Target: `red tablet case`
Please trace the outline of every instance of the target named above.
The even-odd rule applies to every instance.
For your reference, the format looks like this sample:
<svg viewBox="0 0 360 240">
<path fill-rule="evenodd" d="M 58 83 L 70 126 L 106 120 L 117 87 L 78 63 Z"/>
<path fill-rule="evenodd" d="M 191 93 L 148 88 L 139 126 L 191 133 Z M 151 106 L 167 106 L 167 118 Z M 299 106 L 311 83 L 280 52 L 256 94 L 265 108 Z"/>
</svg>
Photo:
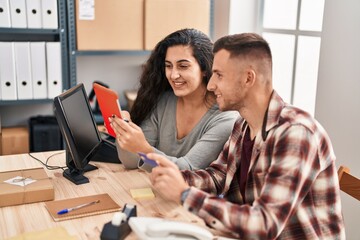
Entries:
<svg viewBox="0 0 360 240">
<path fill-rule="evenodd" d="M 99 104 L 100 110 L 102 114 L 104 121 L 105 126 L 108 132 L 111 136 L 116 137 L 115 133 L 111 126 L 110 125 L 109 119 L 113 114 L 120 118 L 122 118 L 120 113 L 121 109 L 119 102 L 117 93 L 114 91 L 99 84 L 95 83 L 93 83 L 94 93 L 95 91 L 96 98 Z"/>
</svg>

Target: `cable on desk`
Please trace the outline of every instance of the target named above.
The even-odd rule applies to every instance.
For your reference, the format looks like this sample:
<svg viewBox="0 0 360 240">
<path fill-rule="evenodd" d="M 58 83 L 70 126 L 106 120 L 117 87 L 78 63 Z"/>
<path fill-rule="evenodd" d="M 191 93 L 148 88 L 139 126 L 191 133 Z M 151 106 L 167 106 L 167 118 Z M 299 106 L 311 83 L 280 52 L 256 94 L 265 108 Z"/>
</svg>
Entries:
<svg viewBox="0 0 360 240">
<path fill-rule="evenodd" d="M 34 159 L 39 162 L 49 170 L 53 170 L 62 169 L 63 171 L 68 167 L 56 166 L 48 165 L 48 161 L 53 157 L 60 154 L 62 154 L 65 152 L 57 152 L 59 153 L 55 153 L 51 155 L 46 159 L 45 163 L 38 158 L 34 156 L 30 153 L 27 154 Z"/>
</svg>

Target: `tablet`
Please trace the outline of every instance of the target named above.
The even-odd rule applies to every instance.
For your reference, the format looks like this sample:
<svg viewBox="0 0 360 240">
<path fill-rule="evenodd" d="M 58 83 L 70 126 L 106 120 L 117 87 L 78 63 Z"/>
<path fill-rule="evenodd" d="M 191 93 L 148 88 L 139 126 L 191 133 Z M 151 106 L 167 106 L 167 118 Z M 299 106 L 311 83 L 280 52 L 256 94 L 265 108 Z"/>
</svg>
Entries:
<svg viewBox="0 0 360 240">
<path fill-rule="evenodd" d="M 96 83 L 93 83 L 93 87 L 100 109 L 102 116 L 103 117 L 105 126 L 108 132 L 111 136 L 116 137 L 116 135 L 114 131 L 110 125 L 109 119 L 112 115 L 116 115 L 117 117 L 122 118 L 121 115 L 121 108 L 119 102 L 118 95 L 115 91 Z"/>
</svg>

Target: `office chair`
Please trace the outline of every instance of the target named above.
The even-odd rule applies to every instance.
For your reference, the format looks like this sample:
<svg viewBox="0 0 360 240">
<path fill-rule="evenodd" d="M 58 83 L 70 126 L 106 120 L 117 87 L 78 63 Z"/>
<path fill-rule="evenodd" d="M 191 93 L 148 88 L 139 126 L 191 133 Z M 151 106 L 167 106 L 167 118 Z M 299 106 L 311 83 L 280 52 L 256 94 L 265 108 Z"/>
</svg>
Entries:
<svg viewBox="0 0 360 240">
<path fill-rule="evenodd" d="M 344 192 L 348 194 L 356 199 L 360 201 L 360 179 L 350 174 L 350 170 L 348 167 L 344 166 L 340 166 L 339 171 L 338 169 L 338 174 L 340 186 L 340 189 Z"/>
</svg>

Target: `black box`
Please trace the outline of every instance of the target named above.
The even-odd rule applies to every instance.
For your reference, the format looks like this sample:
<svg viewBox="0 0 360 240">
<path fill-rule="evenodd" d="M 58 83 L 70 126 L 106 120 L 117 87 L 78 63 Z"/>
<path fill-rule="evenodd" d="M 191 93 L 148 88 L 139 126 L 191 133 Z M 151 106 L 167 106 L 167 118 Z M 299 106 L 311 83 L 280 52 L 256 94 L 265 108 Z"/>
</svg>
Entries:
<svg viewBox="0 0 360 240">
<path fill-rule="evenodd" d="M 30 137 L 30 152 L 50 151 L 53 150 L 60 150 L 64 149 L 63 144 L 62 136 L 55 116 L 37 116 L 35 117 L 31 117 L 29 121 Z"/>
</svg>

